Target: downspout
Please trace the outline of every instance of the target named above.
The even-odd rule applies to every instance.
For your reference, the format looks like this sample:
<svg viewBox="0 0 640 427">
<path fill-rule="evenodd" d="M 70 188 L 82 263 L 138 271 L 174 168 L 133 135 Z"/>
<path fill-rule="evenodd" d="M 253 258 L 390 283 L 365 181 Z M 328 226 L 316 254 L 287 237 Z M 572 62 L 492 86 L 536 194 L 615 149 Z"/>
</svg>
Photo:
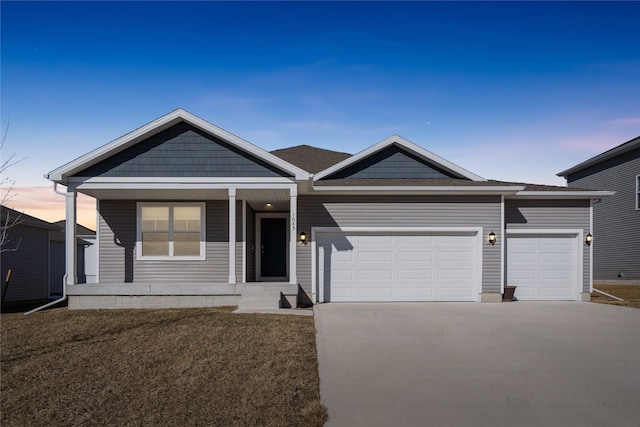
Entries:
<svg viewBox="0 0 640 427">
<path fill-rule="evenodd" d="M 66 286 L 67 272 L 63 277 L 62 297 L 58 299 L 24 313 L 24 315 L 28 315 L 57 304 L 66 300 L 67 299 L 66 290 Z M 53 191 L 57 194 L 61 195 L 66 196 L 66 193 L 57 190 L 57 183 L 53 182 Z"/>
</svg>

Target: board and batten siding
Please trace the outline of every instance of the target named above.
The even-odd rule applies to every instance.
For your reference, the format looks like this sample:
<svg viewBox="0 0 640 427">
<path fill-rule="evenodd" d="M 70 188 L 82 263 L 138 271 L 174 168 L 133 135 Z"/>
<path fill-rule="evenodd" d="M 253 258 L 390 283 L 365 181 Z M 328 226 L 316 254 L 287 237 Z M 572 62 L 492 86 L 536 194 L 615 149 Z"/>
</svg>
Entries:
<svg viewBox="0 0 640 427">
<path fill-rule="evenodd" d="M 501 201 L 499 196 L 354 196 L 303 196 L 298 198 L 298 233 L 304 231 L 310 236 L 312 227 L 482 227 L 485 235 L 492 231 L 498 233 L 501 226 Z M 485 236 L 480 236 L 483 241 L 482 266 L 482 293 L 501 293 L 501 240 L 494 246 L 485 245 Z M 297 244 L 297 273 L 299 283 L 306 292 L 311 292 L 311 245 Z"/>
<path fill-rule="evenodd" d="M 228 245 L 228 201 L 224 200 L 206 201 L 206 260 L 136 260 L 136 213 L 137 206 L 135 201 L 100 200 L 99 205 L 99 271 L 100 283 L 144 282 L 175 283 L 228 283 L 228 267 L 229 258 Z M 241 244 L 236 244 L 237 265 L 236 274 L 241 270 Z M 238 228 L 236 241 L 241 240 L 241 219 L 235 223 Z M 241 218 L 241 205 L 239 205 L 237 218 Z"/>
<path fill-rule="evenodd" d="M 640 279 L 640 212 L 637 208 L 637 178 L 640 173 L 640 149 L 631 152 L 567 177 L 568 186 L 572 187 L 599 190 L 616 191 L 615 195 L 604 198 L 593 205 L 594 226 L 593 231 L 594 279 L 599 280 L 616 279 L 619 275 L 627 279 Z"/>
<path fill-rule="evenodd" d="M 583 229 L 583 236 L 590 232 L 590 200 L 505 200 L 505 225 L 507 229 Z M 590 292 L 590 247 L 581 242 L 583 253 L 583 292 Z"/>
</svg>

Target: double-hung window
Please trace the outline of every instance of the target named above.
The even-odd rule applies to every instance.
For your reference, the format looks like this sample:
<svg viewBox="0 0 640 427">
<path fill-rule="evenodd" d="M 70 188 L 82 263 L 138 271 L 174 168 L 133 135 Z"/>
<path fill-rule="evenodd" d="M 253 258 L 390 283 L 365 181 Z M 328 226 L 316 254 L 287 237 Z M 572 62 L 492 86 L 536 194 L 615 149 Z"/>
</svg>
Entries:
<svg viewBox="0 0 640 427">
<path fill-rule="evenodd" d="M 204 203 L 138 203 L 138 233 L 137 255 L 139 259 L 205 259 L 205 207 Z"/>
</svg>

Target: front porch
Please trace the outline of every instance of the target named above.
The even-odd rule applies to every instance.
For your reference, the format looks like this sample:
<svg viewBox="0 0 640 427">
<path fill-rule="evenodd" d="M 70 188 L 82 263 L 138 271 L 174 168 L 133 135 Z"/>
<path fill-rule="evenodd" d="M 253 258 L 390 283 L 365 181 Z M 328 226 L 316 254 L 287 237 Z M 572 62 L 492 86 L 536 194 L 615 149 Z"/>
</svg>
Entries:
<svg viewBox="0 0 640 427">
<path fill-rule="evenodd" d="M 299 285 L 282 282 L 235 284 L 224 284 L 182 283 L 178 284 L 133 282 L 135 283 L 107 283 L 67 285 L 67 293 L 70 309 L 105 309 L 150 308 L 189 308 L 223 306 L 237 306 L 244 310 L 260 309 L 297 308 Z"/>
</svg>

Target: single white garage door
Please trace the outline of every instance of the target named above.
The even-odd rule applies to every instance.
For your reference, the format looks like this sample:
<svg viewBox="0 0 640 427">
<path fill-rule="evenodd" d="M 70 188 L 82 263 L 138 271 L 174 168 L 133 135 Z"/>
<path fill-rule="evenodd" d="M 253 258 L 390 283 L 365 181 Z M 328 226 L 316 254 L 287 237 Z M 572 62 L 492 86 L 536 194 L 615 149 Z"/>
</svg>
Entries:
<svg viewBox="0 0 640 427">
<path fill-rule="evenodd" d="M 507 239 L 507 265 L 506 284 L 518 286 L 515 293 L 516 298 L 520 300 L 576 300 L 578 293 L 579 272 L 577 239 L 575 235 L 524 235 L 510 235 Z"/>
<path fill-rule="evenodd" d="M 476 232 L 442 234 L 338 233 L 318 233 L 317 238 L 317 275 L 322 301 L 347 302 L 403 301 L 476 301 L 479 290 L 480 275 Z"/>
</svg>

